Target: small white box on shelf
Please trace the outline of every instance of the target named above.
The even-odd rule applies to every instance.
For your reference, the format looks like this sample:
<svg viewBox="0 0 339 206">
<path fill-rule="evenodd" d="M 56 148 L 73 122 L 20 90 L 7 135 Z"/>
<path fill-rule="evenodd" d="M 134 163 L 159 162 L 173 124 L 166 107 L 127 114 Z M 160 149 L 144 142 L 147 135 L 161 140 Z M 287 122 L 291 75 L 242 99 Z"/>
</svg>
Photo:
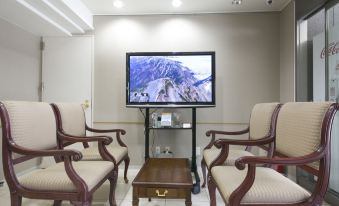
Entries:
<svg viewBox="0 0 339 206">
<path fill-rule="evenodd" d="M 172 125 L 172 113 L 162 113 L 161 116 L 161 126 L 164 127 L 171 127 Z"/>
<path fill-rule="evenodd" d="M 183 123 L 182 127 L 185 128 L 191 128 L 191 123 Z"/>
</svg>

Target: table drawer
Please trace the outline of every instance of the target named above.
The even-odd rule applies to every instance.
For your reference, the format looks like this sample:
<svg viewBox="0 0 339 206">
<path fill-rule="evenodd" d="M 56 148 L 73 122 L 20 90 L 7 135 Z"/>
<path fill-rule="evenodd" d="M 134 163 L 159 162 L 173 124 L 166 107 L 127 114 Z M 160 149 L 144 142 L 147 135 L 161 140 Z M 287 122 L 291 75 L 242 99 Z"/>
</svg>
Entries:
<svg viewBox="0 0 339 206">
<path fill-rule="evenodd" d="M 178 189 L 160 188 L 147 188 L 146 191 L 146 193 L 148 197 L 159 198 L 185 198 L 186 196 L 186 190 L 182 189 Z"/>
</svg>

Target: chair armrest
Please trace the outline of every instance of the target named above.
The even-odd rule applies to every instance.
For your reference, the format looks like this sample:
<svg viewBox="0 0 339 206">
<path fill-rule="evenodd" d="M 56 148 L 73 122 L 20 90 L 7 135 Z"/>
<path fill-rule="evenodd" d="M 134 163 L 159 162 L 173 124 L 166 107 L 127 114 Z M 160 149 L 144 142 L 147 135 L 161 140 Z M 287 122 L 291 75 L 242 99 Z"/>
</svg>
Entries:
<svg viewBox="0 0 339 206">
<path fill-rule="evenodd" d="M 73 161 L 78 161 L 82 159 L 82 155 L 80 151 L 68 149 L 62 150 L 58 149 L 46 150 L 33 150 L 29 149 L 19 146 L 12 141 L 11 142 L 10 140 L 9 145 L 10 150 L 14 152 L 22 155 L 26 155 L 36 157 L 50 156 L 67 157 L 71 157 Z"/>
<path fill-rule="evenodd" d="M 214 144 L 217 148 L 221 148 L 221 150 L 218 156 L 212 162 L 210 166 L 209 171 L 210 172 L 213 167 L 219 165 L 220 165 L 224 162 L 225 162 L 228 156 L 229 150 L 229 145 L 234 145 L 253 146 L 262 145 L 266 144 L 271 143 L 275 140 L 274 139 L 273 137 L 266 137 L 261 139 L 255 140 L 244 140 L 224 139 L 220 139 L 215 141 Z"/>
<path fill-rule="evenodd" d="M 213 135 L 214 133 L 214 135 L 218 134 L 223 135 L 238 135 L 245 134 L 249 132 L 249 127 L 243 130 L 237 131 L 224 131 L 210 130 L 206 132 L 206 136 L 210 136 L 211 134 Z"/>
<path fill-rule="evenodd" d="M 63 133 L 58 131 L 58 136 L 60 140 L 65 141 L 74 142 L 72 143 L 81 142 L 101 142 L 105 145 L 108 145 L 113 142 L 113 141 L 112 137 L 108 136 L 74 136 L 66 134 Z"/>
<path fill-rule="evenodd" d="M 72 162 L 73 161 L 78 161 L 82 159 L 82 155 L 80 151 L 65 149 L 67 150 L 31 150 L 17 145 L 14 141 L 10 140 L 8 143 L 9 146 L 8 146 L 10 150 L 16 153 L 33 157 L 54 156 L 62 157 L 62 158 L 64 165 L 65 170 L 67 175 L 70 179 L 75 185 L 75 186 L 79 191 L 83 191 L 87 189 L 89 187 L 88 186 L 84 180 L 77 173 L 73 167 Z"/>
<path fill-rule="evenodd" d="M 98 150 L 102 159 L 108 161 L 112 161 L 116 166 L 116 160 L 109 152 L 106 147 L 106 145 L 108 145 L 113 142 L 113 141 L 112 137 L 108 136 L 74 136 L 65 134 L 61 132 L 58 132 L 58 136 L 61 141 L 66 141 L 74 143 L 79 142 L 85 143 L 90 142 L 98 142 Z"/>
<path fill-rule="evenodd" d="M 256 164 L 268 164 L 291 165 L 303 165 L 311 163 L 320 160 L 326 153 L 325 149 L 322 148 L 317 151 L 305 156 L 293 158 L 283 157 L 268 158 L 266 157 L 255 157 L 249 156 L 241 157 L 236 160 L 235 165 L 239 170 L 245 169 L 245 164 L 248 164 L 247 171 L 245 178 L 238 188 L 232 192 L 229 198 L 229 205 L 239 205 L 242 199 L 250 189 L 254 183 L 256 170 Z"/>
<path fill-rule="evenodd" d="M 122 129 L 97 129 L 89 127 L 86 123 L 86 130 L 97 133 L 109 133 L 113 132 L 120 133 L 123 135 L 127 134 L 126 133 L 126 131 Z"/>
<path fill-rule="evenodd" d="M 245 134 L 249 132 L 249 127 L 243 130 L 237 131 L 221 131 L 213 130 L 209 130 L 206 132 L 206 136 L 208 137 L 212 135 L 212 137 L 209 143 L 204 149 L 210 149 L 213 145 L 215 141 L 215 137 L 217 134 L 222 135 L 240 135 Z"/>
<path fill-rule="evenodd" d="M 108 133 L 115 132 L 116 134 L 116 138 L 119 145 L 123 147 L 127 147 L 125 143 L 121 140 L 120 135 L 121 133 L 121 135 L 125 135 L 126 133 L 126 131 L 122 129 L 98 129 L 90 128 L 86 123 L 85 127 L 86 125 L 86 130 L 97 133 Z"/>
<path fill-rule="evenodd" d="M 221 148 L 224 145 L 234 145 L 251 146 L 255 146 L 268 144 L 274 141 L 274 138 L 272 137 L 263 137 L 263 138 L 255 140 L 245 140 L 227 139 L 219 139 L 214 142 L 214 144 L 217 148 Z"/>
<path fill-rule="evenodd" d="M 299 157 L 276 157 L 272 158 L 266 157 L 255 157 L 251 156 L 251 157 L 247 156 L 238 158 L 235 162 L 235 166 L 240 170 L 244 169 L 246 164 L 256 166 L 254 165 L 258 164 L 287 165 L 294 165 L 292 166 L 304 165 L 318 161 L 326 154 L 324 149 L 319 149 L 319 150 L 308 155 L 303 156 Z"/>
</svg>

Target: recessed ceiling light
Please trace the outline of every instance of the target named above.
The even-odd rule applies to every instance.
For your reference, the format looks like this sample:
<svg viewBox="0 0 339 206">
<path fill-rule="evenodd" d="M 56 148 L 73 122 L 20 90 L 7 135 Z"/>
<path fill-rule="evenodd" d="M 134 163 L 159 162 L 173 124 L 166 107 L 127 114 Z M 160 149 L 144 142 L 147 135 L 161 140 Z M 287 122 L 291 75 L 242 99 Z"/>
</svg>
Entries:
<svg viewBox="0 0 339 206">
<path fill-rule="evenodd" d="M 242 0 L 232 0 L 232 4 L 236 5 L 240 5 L 242 2 Z"/>
<path fill-rule="evenodd" d="M 172 2 L 172 6 L 175 7 L 180 7 L 182 5 L 182 1 L 180 0 L 173 0 Z"/>
<path fill-rule="evenodd" d="M 122 8 L 123 6 L 123 2 L 119 0 L 115 0 L 113 4 L 114 6 L 114 7 L 118 8 Z"/>
</svg>

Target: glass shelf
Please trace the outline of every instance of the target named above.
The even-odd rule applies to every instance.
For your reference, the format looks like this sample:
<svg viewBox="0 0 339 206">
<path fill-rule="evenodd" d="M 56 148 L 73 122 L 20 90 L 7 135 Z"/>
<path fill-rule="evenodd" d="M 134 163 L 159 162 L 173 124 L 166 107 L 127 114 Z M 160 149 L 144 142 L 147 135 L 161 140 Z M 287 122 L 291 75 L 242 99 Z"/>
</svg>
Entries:
<svg viewBox="0 0 339 206">
<path fill-rule="evenodd" d="M 182 127 L 148 127 L 148 129 L 156 130 L 160 129 L 158 130 L 165 129 L 192 129 L 192 127 L 185 128 L 181 126 Z"/>
</svg>

